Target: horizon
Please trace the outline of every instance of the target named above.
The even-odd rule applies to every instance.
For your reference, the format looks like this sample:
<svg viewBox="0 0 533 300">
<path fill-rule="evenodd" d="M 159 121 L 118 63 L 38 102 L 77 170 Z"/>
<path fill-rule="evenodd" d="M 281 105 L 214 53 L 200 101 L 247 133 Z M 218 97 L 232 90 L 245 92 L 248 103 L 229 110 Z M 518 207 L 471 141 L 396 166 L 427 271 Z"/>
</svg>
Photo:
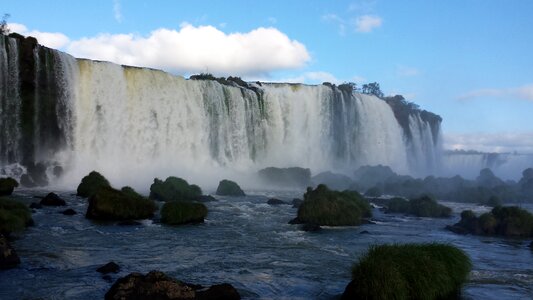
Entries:
<svg viewBox="0 0 533 300">
<path fill-rule="evenodd" d="M 185 77 L 206 71 L 217 76 L 239 76 L 248 81 L 284 82 L 310 84 L 354 82 L 359 84 L 378 81 L 386 95 L 402 94 L 408 101 L 417 103 L 421 108 L 442 116 L 443 145 L 445 150 L 473 150 L 489 153 L 533 154 L 533 124 L 528 120 L 533 108 L 532 63 L 528 53 L 533 53 L 533 38 L 527 32 L 533 23 L 526 14 L 533 6 L 529 1 L 516 1 L 511 8 L 503 1 L 473 1 L 446 3 L 415 1 L 404 3 L 392 3 L 388 1 L 343 1 L 331 4 L 314 1 L 307 5 L 297 2 L 283 5 L 284 9 L 280 11 L 275 3 L 255 4 L 250 13 L 243 13 L 244 1 L 233 1 L 223 4 L 191 3 L 166 3 L 156 6 L 140 1 L 128 2 L 115 0 L 80 4 L 74 9 L 64 0 L 45 5 L 36 1 L 30 6 L 9 2 L 3 9 L 12 16 L 7 20 L 12 31 L 34 36 L 44 45 L 64 51 L 76 57 L 109 61 L 115 63 L 158 69 Z M 197 41 L 206 37 L 213 37 L 207 44 Z M 281 49 L 280 55 L 272 55 L 273 49 Z M 298 12 L 300 24 L 292 19 Z M 52 12 L 59 17 L 49 19 Z M 391 52 L 388 44 L 397 47 Z"/>
</svg>

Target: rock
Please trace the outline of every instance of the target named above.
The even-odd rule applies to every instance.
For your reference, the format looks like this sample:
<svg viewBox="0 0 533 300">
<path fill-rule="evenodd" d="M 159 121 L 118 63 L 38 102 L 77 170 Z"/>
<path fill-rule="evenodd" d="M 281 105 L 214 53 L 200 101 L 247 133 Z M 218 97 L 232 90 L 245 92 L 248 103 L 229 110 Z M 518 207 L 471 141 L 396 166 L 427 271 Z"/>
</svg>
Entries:
<svg viewBox="0 0 533 300">
<path fill-rule="evenodd" d="M 533 241 L 529 244 L 529 247 L 532 251 L 533 249 Z"/>
<path fill-rule="evenodd" d="M 300 226 L 300 229 L 307 232 L 316 232 L 321 230 L 322 229 L 319 225 L 315 224 L 303 224 L 304 225 Z"/>
<path fill-rule="evenodd" d="M 72 209 L 67 209 L 61 212 L 64 215 L 75 215 L 78 213 Z"/>
<path fill-rule="evenodd" d="M 164 181 L 160 180 L 157 178 L 154 179 L 154 183 L 150 187 L 150 198 L 155 200 L 162 201 L 191 201 L 196 200 L 202 195 L 202 191 L 200 187 L 194 184 L 190 185 L 187 181 L 181 178 L 170 176 Z"/>
<path fill-rule="evenodd" d="M 429 196 L 421 196 L 421 197 L 409 200 L 401 198 L 393 198 L 388 201 L 386 213 L 400 213 L 417 216 L 418 217 L 446 218 L 450 217 L 452 212 L 451 208 L 444 206 L 440 204 Z"/>
<path fill-rule="evenodd" d="M 288 222 L 288 224 L 294 225 L 298 224 L 302 224 L 302 222 L 297 218 L 299 217 L 297 217 L 293 219 Z"/>
<path fill-rule="evenodd" d="M 130 194 L 108 187 L 101 187 L 94 195 L 89 198 L 89 205 L 86 214 L 86 218 L 113 221 L 117 221 L 137 219 L 145 219 L 153 217 L 156 207 L 154 202 L 141 196 L 137 196 Z"/>
<path fill-rule="evenodd" d="M 197 201 L 202 202 L 212 202 L 217 201 L 216 198 L 210 195 L 200 195 L 202 196 L 198 197 Z"/>
<path fill-rule="evenodd" d="M 134 220 L 126 220 L 124 221 L 118 222 L 117 225 L 122 226 L 140 226 L 143 224 L 139 222 Z"/>
<path fill-rule="evenodd" d="M 85 175 L 77 188 L 77 195 L 81 197 L 89 197 L 97 193 L 101 188 L 106 187 L 111 187 L 107 179 L 99 173 L 95 171 L 91 171 L 86 177 Z"/>
<path fill-rule="evenodd" d="M 370 234 L 370 232 L 366 230 L 364 230 L 359 233 L 360 234 Z"/>
<path fill-rule="evenodd" d="M 20 260 L 15 251 L 11 246 L 5 237 L 5 236 L 0 233 L 0 269 L 8 269 L 13 268 L 20 264 Z"/>
<path fill-rule="evenodd" d="M 0 178 L 0 196 L 8 196 L 12 194 L 15 188 L 19 186 L 18 182 L 14 179 L 10 177 L 6 177 L 8 178 Z"/>
<path fill-rule="evenodd" d="M 40 203 L 41 205 L 46 206 L 65 206 L 66 204 L 67 203 L 56 194 L 52 192 L 48 194 L 40 201 Z"/>
<path fill-rule="evenodd" d="M 112 261 L 96 269 L 97 272 L 104 274 L 113 273 L 117 273 L 120 271 L 120 267 L 119 265 Z"/>
<path fill-rule="evenodd" d="M 34 225 L 31 214 L 31 210 L 24 204 L 12 199 L 4 198 L 0 197 L 0 234 L 4 233 L 5 234 L 24 230 L 28 226 Z"/>
<path fill-rule="evenodd" d="M 204 219 L 207 215 L 208 211 L 206 206 L 201 203 L 192 202 L 174 201 L 166 202 L 161 209 L 161 222 L 165 224 L 172 225 L 176 225 L 193 223 L 203 223 Z"/>
<path fill-rule="evenodd" d="M 196 296 L 196 300 L 240 300 L 241 298 L 238 292 L 232 285 L 225 283 L 219 284 L 211 286 L 207 290 L 203 291 L 197 291 Z"/>
<path fill-rule="evenodd" d="M 195 299 L 196 293 L 193 289 L 184 283 L 170 277 L 162 272 L 156 271 L 152 271 L 145 275 L 138 273 L 132 273 L 116 281 L 105 295 L 105 300 L 119 300 L 150 299 L 165 300 L 178 299 L 182 300 L 189 299 Z"/>
<path fill-rule="evenodd" d="M 267 201 L 267 204 L 272 205 L 286 205 L 289 204 L 279 199 L 272 198 Z"/>
<path fill-rule="evenodd" d="M 299 208 L 303 202 L 303 200 L 295 198 L 292 201 L 292 207 L 295 208 Z"/>
<path fill-rule="evenodd" d="M 221 182 L 220 180 L 216 193 L 216 195 L 227 196 L 245 196 L 245 194 L 238 184 L 236 182 L 228 180 L 222 180 Z"/>
<path fill-rule="evenodd" d="M 42 207 L 43 206 L 39 203 L 33 202 L 35 203 L 31 203 L 29 207 L 29 208 L 34 209 L 41 209 Z"/>
<path fill-rule="evenodd" d="M 258 171 L 258 175 L 261 180 L 266 184 L 281 187 L 298 187 L 300 188 L 309 186 L 312 184 L 311 179 L 311 174 L 310 169 L 306 168 L 295 167 L 287 168 L 282 168 L 270 167 Z"/>
</svg>

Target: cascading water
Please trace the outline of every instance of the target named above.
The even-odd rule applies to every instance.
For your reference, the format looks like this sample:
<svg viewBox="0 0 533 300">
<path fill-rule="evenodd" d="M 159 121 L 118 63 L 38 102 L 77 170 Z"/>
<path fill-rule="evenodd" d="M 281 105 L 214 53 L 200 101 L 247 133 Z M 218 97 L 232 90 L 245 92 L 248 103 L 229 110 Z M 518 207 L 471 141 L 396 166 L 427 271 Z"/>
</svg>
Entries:
<svg viewBox="0 0 533 300">
<path fill-rule="evenodd" d="M 34 51 L 20 59 L 17 53 L 27 53 L 17 48 L 18 39 L 4 37 L 0 51 L 2 111 L 0 159 L 3 165 L 20 162 L 27 164 L 45 162 L 49 166 L 61 165 L 67 174 L 62 179 L 72 185 L 91 170 L 99 170 L 114 182 L 128 184 L 137 182 L 148 183 L 156 176 L 178 175 L 196 179 L 230 172 L 245 174 L 269 166 L 289 167 L 296 166 L 309 167 L 315 172 L 330 170 L 351 174 L 358 166 L 384 164 L 401 173 L 421 173 L 434 167 L 437 162 L 438 139 L 440 120 L 431 124 L 415 113 L 409 117 L 410 135 L 406 133 L 389 104 L 373 96 L 359 94 L 329 85 L 274 84 L 254 83 L 243 87 L 236 84 L 222 84 L 213 80 L 189 80 L 157 70 L 122 66 L 110 63 L 78 59 L 57 51 L 22 41 Z M 26 74 L 18 74 L 17 67 L 27 63 Z M 15 81 L 23 77 L 23 88 Z M 16 95 L 19 88 L 23 97 Z"/>
</svg>

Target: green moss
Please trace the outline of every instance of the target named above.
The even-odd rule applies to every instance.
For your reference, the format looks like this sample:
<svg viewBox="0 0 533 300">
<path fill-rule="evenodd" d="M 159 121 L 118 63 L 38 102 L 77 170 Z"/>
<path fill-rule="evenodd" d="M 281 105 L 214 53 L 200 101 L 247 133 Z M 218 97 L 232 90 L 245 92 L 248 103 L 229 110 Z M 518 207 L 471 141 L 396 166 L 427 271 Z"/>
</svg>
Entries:
<svg viewBox="0 0 533 300">
<path fill-rule="evenodd" d="M 77 189 L 77 195 L 83 197 L 89 197 L 93 195 L 98 192 L 98 190 L 104 187 L 111 187 L 107 179 L 99 173 L 95 171 L 91 171 L 86 177 L 85 175 L 82 180 Z"/>
<path fill-rule="evenodd" d="M 8 178 L 0 178 L 0 196 L 7 196 L 11 195 L 14 189 L 14 188 L 19 186 L 18 182 L 14 179 L 10 177 L 6 177 Z"/>
<path fill-rule="evenodd" d="M 464 252 L 456 247 L 449 245 L 432 243 L 434 244 L 379 245 L 372 247 L 354 266 L 352 270 L 352 281 L 343 295 L 343 299 L 351 299 L 356 296 L 360 299 L 443 299 L 455 296 L 459 293 L 462 285 L 466 281 L 471 268 L 471 261 Z"/>
<path fill-rule="evenodd" d="M 169 202 L 166 202 L 161 209 L 161 222 L 167 224 L 171 225 L 175 225 L 191 223 L 199 223 L 203 222 L 206 216 L 208 211 L 206 206 L 202 203 L 190 202 L 186 202 L 173 201 Z"/>
<path fill-rule="evenodd" d="M 402 213 L 414 215 L 420 217 L 438 217 L 436 218 L 444 217 L 442 218 L 450 217 L 452 210 L 448 207 L 439 204 L 434 200 L 427 196 L 421 196 L 423 197 L 412 199 L 408 201 L 401 198 L 395 198 L 391 199 L 388 205 L 388 212 L 395 213 Z"/>
<path fill-rule="evenodd" d="M 368 202 L 365 201 L 361 195 L 356 192 L 350 191 L 346 191 L 342 192 L 329 190 L 326 185 L 321 184 L 313 191 L 310 187 L 304 195 L 304 200 L 298 210 L 298 220 L 303 223 L 306 223 L 329 226 L 336 226 L 357 225 L 361 224 L 362 218 L 371 216 L 371 208 Z"/>
<path fill-rule="evenodd" d="M 0 198 L 0 233 L 7 233 L 21 231 L 33 222 L 30 210 L 23 204 L 14 200 L 6 198 Z"/>
<path fill-rule="evenodd" d="M 220 180 L 218 187 L 216 191 L 216 195 L 227 196 L 245 196 L 245 194 L 238 184 L 236 182 L 228 180 L 222 180 L 221 182 Z"/>
<path fill-rule="evenodd" d="M 155 203 L 151 200 L 145 198 L 137 194 L 133 195 L 129 192 L 125 192 L 114 189 L 110 187 L 101 187 L 89 200 L 89 206 L 87 210 L 86 217 L 91 219 L 110 220 L 120 220 L 143 219 L 152 217 L 156 209 Z"/>
<path fill-rule="evenodd" d="M 171 176 L 164 181 L 155 178 L 153 183 L 150 188 L 150 198 L 161 201 L 190 201 L 198 199 L 202 195 L 202 191 L 200 187 L 196 185 L 189 185 L 187 181 L 181 178 Z"/>
<path fill-rule="evenodd" d="M 143 196 L 136 192 L 132 187 L 128 186 L 123 186 L 125 187 L 122 187 L 121 191 L 129 197 L 134 198 L 143 198 Z"/>
</svg>

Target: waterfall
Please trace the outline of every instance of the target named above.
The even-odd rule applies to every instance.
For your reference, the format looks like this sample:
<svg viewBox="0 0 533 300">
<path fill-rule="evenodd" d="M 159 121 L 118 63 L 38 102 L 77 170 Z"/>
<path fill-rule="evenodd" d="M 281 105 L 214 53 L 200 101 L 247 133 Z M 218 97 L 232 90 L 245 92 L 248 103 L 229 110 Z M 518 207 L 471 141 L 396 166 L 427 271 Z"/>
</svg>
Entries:
<svg viewBox="0 0 533 300">
<path fill-rule="evenodd" d="M 189 80 L 153 69 L 121 66 L 113 63 L 76 59 L 67 54 L 21 40 L 23 50 L 30 46 L 32 55 L 17 56 L 28 52 L 17 48 L 20 39 L 6 38 L 0 39 L 1 102 L 0 138 L 0 166 L 21 162 L 26 165 L 40 162 L 49 167 L 62 166 L 66 174 L 60 180 L 73 184 L 91 170 L 98 170 L 113 181 L 126 184 L 140 180 L 145 184 L 156 176 L 178 175 L 190 178 L 219 177 L 229 172 L 247 174 L 269 166 L 288 167 L 295 166 L 308 167 L 314 172 L 330 170 L 351 174 L 359 166 L 381 164 L 391 166 L 396 172 L 416 174 L 429 170 L 437 163 L 439 121 L 432 124 L 416 113 L 409 116 L 409 130 L 403 127 L 389 104 L 377 97 L 356 93 L 330 85 L 277 84 L 273 83 L 246 83 L 244 87 L 234 82 L 220 83 L 214 80 Z M 25 74 L 19 74 L 18 68 L 25 63 Z M 21 77 L 24 87 L 17 83 Z"/>
</svg>

